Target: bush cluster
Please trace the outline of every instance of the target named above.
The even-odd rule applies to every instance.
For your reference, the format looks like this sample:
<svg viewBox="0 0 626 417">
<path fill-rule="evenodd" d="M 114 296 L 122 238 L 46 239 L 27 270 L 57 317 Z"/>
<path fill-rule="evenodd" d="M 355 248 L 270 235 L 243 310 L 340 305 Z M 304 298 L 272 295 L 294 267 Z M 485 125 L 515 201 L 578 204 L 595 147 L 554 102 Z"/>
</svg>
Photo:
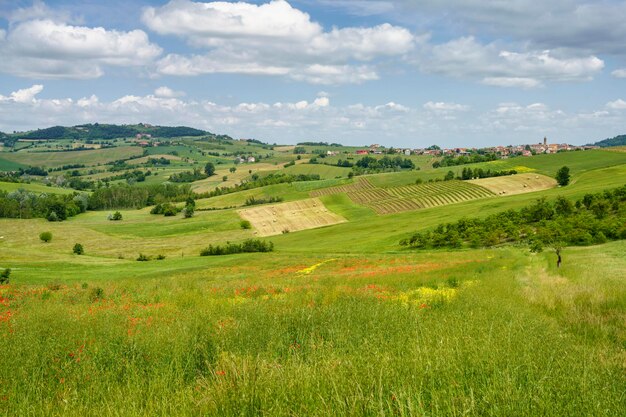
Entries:
<svg viewBox="0 0 626 417">
<path fill-rule="evenodd" d="M 240 253 L 269 252 L 274 251 L 274 246 L 272 242 L 263 241 L 258 239 L 248 239 L 240 244 L 228 243 L 224 246 L 215 245 L 217 246 L 210 245 L 199 253 L 202 256 L 209 256 L 226 255 Z"/>
<path fill-rule="evenodd" d="M 258 205 L 262 204 L 271 203 L 281 202 L 284 200 L 283 198 L 279 196 L 279 197 L 270 196 L 269 198 L 260 198 L 250 197 L 245 201 L 244 205 L 247 206 Z"/>
<path fill-rule="evenodd" d="M 509 210 L 483 218 L 462 219 L 453 223 L 439 224 L 434 230 L 413 234 L 410 238 L 401 240 L 400 245 L 416 248 L 459 248 L 464 246 L 479 247 L 489 247 L 509 242 L 520 242 L 530 244 L 532 248 L 539 250 L 544 246 L 590 245 L 605 242 L 609 240 L 626 239 L 626 186 L 594 194 L 588 194 L 574 203 L 564 197 L 559 197 L 552 203 L 543 198 L 519 210 Z"/>
</svg>

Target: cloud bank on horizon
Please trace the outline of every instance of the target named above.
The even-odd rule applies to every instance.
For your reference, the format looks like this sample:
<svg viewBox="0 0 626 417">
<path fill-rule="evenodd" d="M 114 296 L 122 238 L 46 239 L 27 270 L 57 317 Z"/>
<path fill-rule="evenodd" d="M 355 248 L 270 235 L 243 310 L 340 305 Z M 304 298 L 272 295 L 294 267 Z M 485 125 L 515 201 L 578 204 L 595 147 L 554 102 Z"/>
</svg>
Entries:
<svg viewBox="0 0 626 417">
<path fill-rule="evenodd" d="M 589 142 L 626 131 L 624 96 L 626 77 L 626 1 L 557 0 L 540 4 L 534 0 L 487 2 L 475 0 L 410 1 L 348 0 L 227 2 L 114 0 L 106 6 L 72 0 L 51 0 L 0 6 L 0 130 L 9 131 L 87 122 L 185 124 L 239 137 L 254 137 L 281 143 L 315 139 L 356 144 L 375 142 L 398 146 L 507 144 L 533 142 L 548 134 L 556 141 Z"/>
</svg>

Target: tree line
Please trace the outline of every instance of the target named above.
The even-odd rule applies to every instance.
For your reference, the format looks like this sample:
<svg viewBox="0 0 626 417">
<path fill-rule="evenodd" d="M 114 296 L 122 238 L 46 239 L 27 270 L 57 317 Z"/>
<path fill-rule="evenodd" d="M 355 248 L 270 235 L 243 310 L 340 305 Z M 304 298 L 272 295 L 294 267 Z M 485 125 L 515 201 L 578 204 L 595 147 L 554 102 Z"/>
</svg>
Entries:
<svg viewBox="0 0 626 417">
<path fill-rule="evenodd" d="M 409 237 L 400 241 L 400 245 L 418 249 L 435 248 L 489 247 L 509 243 L 518 243 L 527 244 L 533 251 L 541 251 L 545 247 L 553 248 L 559 257 L 561 249 L 566 246 L 600 244 L 609 240 L 626 239 L 626 185 L 615 189 L 593 194 L 586 194 L 583 198 L 573 202 L 563 197 L 557 197 L 555 201 L 548 201 L 545 197 L 519 210 L 508 210 L 482 218 L 464 218 L 452 223 L 441 223 L 433 230 L 415 233 Z"/>
</svg>

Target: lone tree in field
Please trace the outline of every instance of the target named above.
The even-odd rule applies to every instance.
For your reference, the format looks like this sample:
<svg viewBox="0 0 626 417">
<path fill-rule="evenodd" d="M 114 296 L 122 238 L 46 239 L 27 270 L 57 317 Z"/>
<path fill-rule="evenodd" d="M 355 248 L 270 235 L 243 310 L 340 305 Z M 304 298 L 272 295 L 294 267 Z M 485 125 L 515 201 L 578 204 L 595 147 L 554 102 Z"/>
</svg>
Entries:
<svg viewBox="0 0 626 417">
<path fill-rule="evenodd" d="M 40 240 L 46 243 L 50 242 L 52 239 L 52 233 L 50 232 L 42 232 L 39 236 Z"/>
<path fill-rule="evenodd" d="M 565 186 L 569 184 L 570 180 L 570 171 L 568 167 L 564 166 L 558 170 L 556 175 L 556 179 L 559 185 L 561 186 Z"/>
<path fill-rule="evenodd" d="M 531 251 L 536 252 L 542 252 L 544 246 L 553 249 L 557 257 L 557 269 L 562 265 L 562 258 L 561 254 L 565 244 L 565 237 L 564 233 L 558 225 L 553 223 L 541 230 L 536 239 L 531 245 Z"/>
<path fill-rule="evenodd" d="M 82 244 L 78 243 L 76 243 L 73 248 L 73 253 L 79 255 L 83 255 L 84 253 L 84 249 Z"/>
<path fill-rule="evenodd" d="M 7 268 L 8 269 L 4 269 L 0 274 L 0 284 L 8 284 L 10 279 L 11 269 Z"/>
<path fill-rule="evenodd" d="M 215 171 L 215 167 L 213 163 L 208 161 L 204 168 L 204 171 L 207 176 L 211 176 L 214 175 Z"/>
</svg>

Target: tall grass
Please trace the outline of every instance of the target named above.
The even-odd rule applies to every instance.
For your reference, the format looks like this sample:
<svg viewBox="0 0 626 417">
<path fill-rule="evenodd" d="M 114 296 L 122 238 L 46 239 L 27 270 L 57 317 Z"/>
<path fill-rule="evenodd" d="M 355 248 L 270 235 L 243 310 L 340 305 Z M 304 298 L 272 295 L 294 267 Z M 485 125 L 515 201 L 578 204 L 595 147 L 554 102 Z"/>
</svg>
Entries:
<svg viewBox="0 0 626 417">
<path fill-rule="evenodd" d="M 547 254 L 533 256 L 514 248 L 507 249 L 333 258 L 316 257 L 269 259 L 240 257 L 209 270 L 170 274 L 168 278 L 114 280 L 85 283 L 2 286 L 0 294 L 0 411 L 6 415 L 356 415 L 619 415 L 625 406 L 621 332 L 593 339 L 570 322 L 570 315 L 551 309 L 541 301 L 558 295 L 533 281 L 559 279 L 581 285 L 591 278 L 573 267 L 577 256 L 600 275 L 604 269 L 622 265 L 623 241 L 602 247 L 577 248 L 556 278 Z M 605 303 L 618 303 L 623 313 L 624 294 L 614 273 L 597 285 L 605 289 L 605 296 L 583 301 L 601 318 Z M 435 293 L 443 296 L 414 303 L 402 302 L 408 297 Z M 318 265 L 310 274 L 300 273 L 313 265 Z M 544 278 L 536 277 L 536 270 L 545 270 Z"/>
</svg>

